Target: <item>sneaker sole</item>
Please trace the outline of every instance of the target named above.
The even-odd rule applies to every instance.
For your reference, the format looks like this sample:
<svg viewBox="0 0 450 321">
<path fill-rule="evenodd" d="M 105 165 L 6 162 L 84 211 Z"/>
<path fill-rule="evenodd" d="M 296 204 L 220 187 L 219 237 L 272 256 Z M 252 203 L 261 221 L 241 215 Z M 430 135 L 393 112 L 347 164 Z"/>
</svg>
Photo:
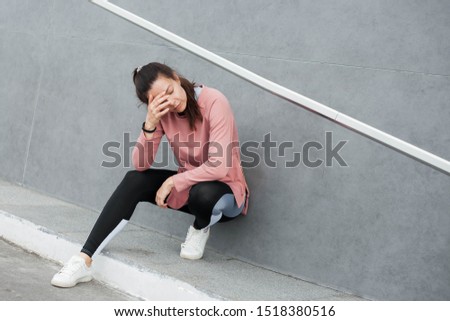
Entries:
<svg viewBox="0 0 450 321">
<path fill-rule="evenodd" d="M 203 256 L 203 254 L 199 256 L 200 255 L 191 255 L 180 253 L 180 257 L 186 259 L 193 260 L 197 260 L 202 258 Z"/>
<path fill-rule="evenodd" d="M 79 283 L 81 283 L 88 282 L 92 280 L 92 276 L 87 276 L 80 279 L 79 279 L 72 283 L 58 283 L 57 281 L 53 281 L 52 279 L 51 284 L 54 286 L 64 288 L 68 288 L 73 287 Z"/>
</svg>

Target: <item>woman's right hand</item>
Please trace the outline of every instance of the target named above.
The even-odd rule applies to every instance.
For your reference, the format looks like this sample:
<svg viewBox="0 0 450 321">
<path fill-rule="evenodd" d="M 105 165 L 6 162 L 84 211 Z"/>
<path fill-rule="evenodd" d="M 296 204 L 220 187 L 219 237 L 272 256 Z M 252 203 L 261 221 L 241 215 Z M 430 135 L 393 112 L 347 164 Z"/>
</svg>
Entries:
<svg viewBox="0 0 450 321">
<path fill-rule="evenodd" d="M 145 124 L 145 128 L 148 130 L 153 130 L 159 122 L 162 117 L 170 111 L 169 107 L 167 106 L 171 103 L 168 100 L 169 94 L 168 96 L 165 91 L 158 94 L 155 98 L 149 93 L 148 99 L 147 114 Z"/>
</svg>

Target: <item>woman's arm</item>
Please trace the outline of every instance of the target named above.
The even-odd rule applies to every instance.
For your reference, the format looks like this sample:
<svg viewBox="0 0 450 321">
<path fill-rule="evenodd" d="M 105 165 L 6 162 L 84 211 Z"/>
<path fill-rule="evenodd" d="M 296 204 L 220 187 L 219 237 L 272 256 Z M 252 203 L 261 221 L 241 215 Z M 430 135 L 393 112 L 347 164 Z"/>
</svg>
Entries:
<svg viewBox="0 0 450 321">
<path fill-rule="evenodd" d="M 145 123 L 143 124 L 145 129 L 151 131 L 156 128 L 155 132 L 149 133 L 142 131 L 132 152 L 132 159 L 135 170 L 142 171 L 149 169 L 153 162 L 159 146 L 160 141 L 164 133 L 164 131 L 160 123 L 161 118 L 169 112 L 167 97 L 168 97 L 167 93 L 164 91 L 153 97 L 150 93 L 148 97 L 147 112 Z"/>
<path fill-rule="evenodd" d="M 134 167 L 137 171 L 142 171 L 146 170 L 150 168 L 153 162 L 157 152 L 161 139 L 164 134 L 165 133 L 159 123 L 155 132 L 151 134 L 151 138 L 146 138 L 145 134 L 142 130 L 133 149 L 132 156 L 132 160 Z"/>
</svg>

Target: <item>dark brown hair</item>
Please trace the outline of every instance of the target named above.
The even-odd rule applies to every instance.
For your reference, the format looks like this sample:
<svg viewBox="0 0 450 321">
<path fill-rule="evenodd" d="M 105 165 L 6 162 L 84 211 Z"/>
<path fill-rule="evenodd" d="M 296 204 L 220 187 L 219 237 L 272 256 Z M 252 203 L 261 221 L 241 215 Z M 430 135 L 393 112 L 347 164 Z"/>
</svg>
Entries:
<svg viewBox="0 0 450 321">
<path fill-rule="evenodd" d="M 147 93 L 151 88 L 154 82 L 159 76 L 163 76 L 175 80 L 177 73 L 170 67 L 164 64 L 156 62 L 152 62 L 142 67 L 136 68 L 133 72 L 133 81 L 135 85 L 138 99 L 143 103 L 147 105 L 148 103 Z M 184 112 L 187 116 L 191 130 L 195 130 L 196 128 L 195 123 L 197 119 L 202 123 L 203 118 L 199 109 L 199 107 L 195 98 L 195 93 L 194 89 L 195 83 L 190 81 L 179 75 L 178 76 L 182 87 L 186 93 L 187 99 L 187 105 Z"/>
</svg>

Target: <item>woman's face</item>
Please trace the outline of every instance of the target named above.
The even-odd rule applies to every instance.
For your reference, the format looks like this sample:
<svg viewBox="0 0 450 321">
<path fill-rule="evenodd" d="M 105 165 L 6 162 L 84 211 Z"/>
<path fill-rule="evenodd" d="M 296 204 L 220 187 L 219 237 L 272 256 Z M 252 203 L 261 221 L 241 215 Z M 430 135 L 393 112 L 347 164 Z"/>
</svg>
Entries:
<svg viewBox="0 0 450 321">
<path fill-rule="evenodd" d="M 170 112 L 176 112 L 180 113 L 184 111 L 187 105 L 187 98 L 186 93 L 181 86 L 180 81 L 177 75 L 175 73 L 174 79 L 169 78 L 160 75 L 154 82 L 147 94 L 152 96 L 154 98 L 159 94 L 163 92 L 167 95 L 169 103 L 168 107 Z"/>
</svg>

